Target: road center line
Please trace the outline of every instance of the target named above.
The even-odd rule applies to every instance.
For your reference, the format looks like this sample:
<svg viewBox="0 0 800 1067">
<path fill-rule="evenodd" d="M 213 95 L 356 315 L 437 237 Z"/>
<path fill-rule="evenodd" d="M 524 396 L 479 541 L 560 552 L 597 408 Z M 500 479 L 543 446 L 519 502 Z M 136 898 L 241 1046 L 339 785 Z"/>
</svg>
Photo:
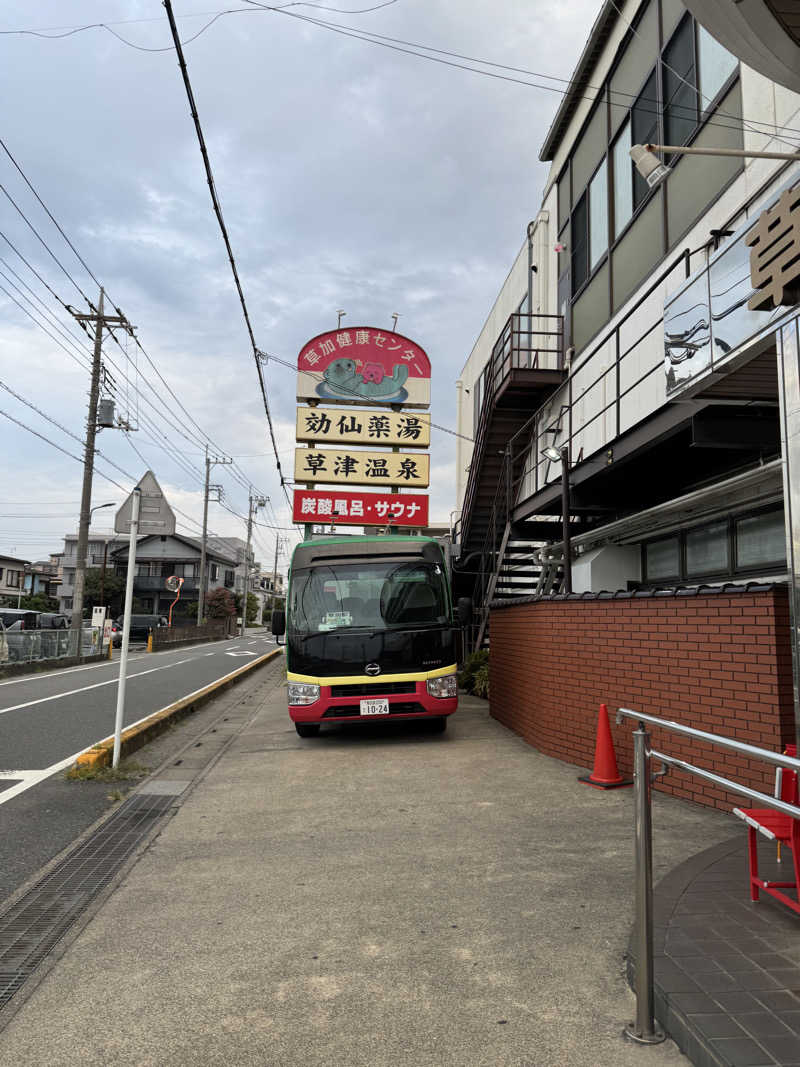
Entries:
<svg viewBox="0 0 800 1067">
<path fill-rule="evenodd" d="M 105 686 L 118 683 L 118 678 L 114 677 L 105 681 L 79 688 L 26 702 L 5 708 L 0 708 L 0 715 L 9 712 L 19 710 L 39 704 L 45 703 Z M 130 674 L 125 677 L 129 680 L 184 664 L 191 661 L 194 657 L 189 658 L 149 669 L 135 674 Z"/>
</svg>

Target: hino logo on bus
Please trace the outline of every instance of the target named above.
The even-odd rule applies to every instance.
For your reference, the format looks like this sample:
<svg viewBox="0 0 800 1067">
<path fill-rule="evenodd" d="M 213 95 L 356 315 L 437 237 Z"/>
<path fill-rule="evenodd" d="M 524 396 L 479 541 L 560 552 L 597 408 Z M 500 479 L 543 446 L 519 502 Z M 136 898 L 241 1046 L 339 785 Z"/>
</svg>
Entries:
<svg viewBox="0 0 800 1067">
<path fill-rule="evenodd" d="M 373 662 L 366 665 L 365 668 L 365 673 L 371 676 L 375 676 L 381 673 L 381 668 L 378 664 Z"/>
</svg>

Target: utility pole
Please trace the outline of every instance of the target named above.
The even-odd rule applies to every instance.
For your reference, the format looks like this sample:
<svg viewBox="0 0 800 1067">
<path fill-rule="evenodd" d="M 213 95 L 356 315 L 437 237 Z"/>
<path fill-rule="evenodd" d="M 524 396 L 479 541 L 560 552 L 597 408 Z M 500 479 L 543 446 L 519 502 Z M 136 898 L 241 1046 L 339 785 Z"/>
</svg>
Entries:
<svg viewBox="0 0 800 1067">
<path fill-rule="evenodd" d="M 84 458 L 84 467 L 78 535 L 71 627 L 73 631 L 81 632 L 86 563 L 91 512 L 91 500 L 97 426 L 97 414 L 100 384 L 102 347 L 104 328 L 116 325 L 123 327 L 133 335 L 133 328 L 122 314 L 109 316 L 104 314 L 104 290 L 101 286 L 97 310 L 87 314 L 69 310 L 80 323 L 94 323 L 94 345 Z M 81 654 L 79 642 L 76 653 Z"/>
<path fill-rule="evenodd" d="M 198 599 L 197 620 L 197 626 L 202 625 L 206 595 L 206 564 L 208 529 L 208 512 L 209 494 L 212 489 L 221 495 L 222 486 L 210 486 L 210 475 L 211 467 L 215 465 L 226 465 L 234 463 L 232 458 L 209 456 L 207 444 L 205 450 L 205 469 L 204 502 L 201 551 L 200 576 Z"/>
<path fill-rule="evenodd" d="M 240 634 L 243 638 L 245 633 L 247 609 L 247 603 L 249 591 L 250 563 L 249 559 L 251 546 L 253 522 L 257 509 L 266 506 L 268 497 L 255 497 L 250 494 L 247 528 L 247 536 L 244 560 L 244 581 L 243 585 L 241 625 Z"/>
<path fill-rule="evenodd" d="M 280 542 L 280 537 L 276 531 L 275 551 L 272 584 L 272 607 L 275 608 L 276 591 L 277 581 L 277 570 Z"/>
</svg>

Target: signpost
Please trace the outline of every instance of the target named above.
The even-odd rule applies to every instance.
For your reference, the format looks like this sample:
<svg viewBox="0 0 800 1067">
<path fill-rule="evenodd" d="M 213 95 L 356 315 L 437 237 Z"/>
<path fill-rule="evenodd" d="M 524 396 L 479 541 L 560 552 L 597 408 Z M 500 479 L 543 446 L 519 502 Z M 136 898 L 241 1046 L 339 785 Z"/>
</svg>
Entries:
<svg viewBox="0 0 800 1067">
<path fill-rule="evenodd" d="M 377 446 L 398 446 L 416 448 L 427 448 L 430 444 L 430 414 L 410 413 L 399 411 L 365 411 L 361 409 L 318 407 L 297 408 L 296 438 L 298 442 L 312 442 L 316 444 L 369 444 Z"/>
<path fill-rule="evenodd" d="M 428 496 L 424 494 L 375 494 L 363 492 L 345 492 L 334 490 L 306 490 L 296 489 L 294 493 L 293 522 L 310 523 L 376 526 L 396 525 L 421 528 L 428 526 Z"/>
</svg>

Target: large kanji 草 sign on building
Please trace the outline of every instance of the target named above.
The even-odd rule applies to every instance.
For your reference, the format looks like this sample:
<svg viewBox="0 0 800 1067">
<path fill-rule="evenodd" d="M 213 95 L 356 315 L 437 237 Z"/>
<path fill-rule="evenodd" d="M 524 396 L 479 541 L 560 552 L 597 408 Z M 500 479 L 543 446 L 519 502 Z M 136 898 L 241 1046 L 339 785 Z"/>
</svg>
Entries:
<svg viewBox="0 0 800 1067">
<path fill-rule="evenodd" d="M 410 488 L 426 488 L 429 484 L 430 457 L 426 454 L 415 454 L 362 451 L 354 449 L 331 449 L 297 448 L 295 452 L 294 481 L 304 483 L 325 483 L 380 486 L 406 486 Z"/>
<path fill-rule="evenodd" d="M 407 494 L 400 495 L 295 489 L 293 503 L 293 521 L 299 523 L 328 523 L 352 525 L 379 526 L 387 524 L 418 527 L 428 526 L 428 499 L 427 495 Z"/>
<path fill-rule="evenodd" d="M 296 440 L 303 442 L 365 444 L 427 448 L 430 443 L 430 414 L 387 411 L 366 411 L 358 409 L 324 408 L 319 406 L 311 408 L 297 408 Z"/>
<path fill-rule="evenodd" d="M 315 337 L 302 348 L 298 357 L 297 399 L 301 401 L 317 401 L 322 400 L 378 406 L 396 404 L 414 408 L 430 407 L 431 362 L 424 350 L 412 340 L 394 332 L 370 327 L 357 327 L 326 332 Z"/>
</svg>

